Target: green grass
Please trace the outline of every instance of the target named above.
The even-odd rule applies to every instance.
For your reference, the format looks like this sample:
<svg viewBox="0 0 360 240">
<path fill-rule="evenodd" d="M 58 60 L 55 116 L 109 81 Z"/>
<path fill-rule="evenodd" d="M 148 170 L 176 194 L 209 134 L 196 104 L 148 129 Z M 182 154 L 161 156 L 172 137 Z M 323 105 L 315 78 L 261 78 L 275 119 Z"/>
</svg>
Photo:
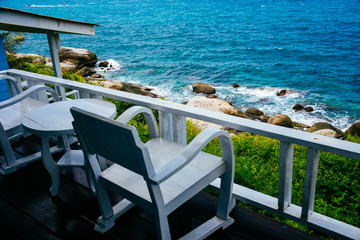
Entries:
<svg viewBox="0 0 360 240">
<path fill-rule="evenodd" d="M 357 160 L 321 151 L 317 179 L 315 203 L 314 210 L 319 213 L 355 226 L 360 228 L 360 190 L 359 161 Z M 277 197 L 278 191 L 278 181 L 280 145 L 279 141 L 257 135 L 246 133 L 241 135 L 236 135 L 232 137 L 234 147 L 235 161 L 235 176 L 234 181 L 236 183 L 274 197 Z M 294 152 L 294 157 L 292 185 L 292 203 L 301 206 L 302 202 L 306 165 L 306 157 L 307 149 L 301 146 L 295 145 Z M 53 71 L 48 67 L 43 64 L 36 64 L 24 62 L 18 64 L 18 69 L 48 75 L 53 75 Z M 140 115 L 129 122 L 137 128 L 142 141 L 146 142 L 149 137 L 146 122 L 144 117 Z M 283 222 L 305 230 L 309 232 L 314 232 L 314 231 L 290 220 L 279 217 L 264 210 L 258 209 L 240 201 L 239 205 L 249 208 L 272 217 Z M 218 140 L 212 140 L 204 149 L 204 151 L 221 157 L 220 146 Z M 187 122 L 187 139 L 189 143 L 200 131 L 191 122 Z M 117 107 L 118 115 L 133 105 L 122 102 L 116 100 L 105 99 L 114 103 Z M 86 82 L 79 73 L 70 74 L 63 71 L 64 78 L 76 81 Z M 345 140 L 353 142 L 360 143 L 360 137 L 356 136 L 346 136 Z M 158 121 L 157 112 L 154 112 Z"/>
</svg>

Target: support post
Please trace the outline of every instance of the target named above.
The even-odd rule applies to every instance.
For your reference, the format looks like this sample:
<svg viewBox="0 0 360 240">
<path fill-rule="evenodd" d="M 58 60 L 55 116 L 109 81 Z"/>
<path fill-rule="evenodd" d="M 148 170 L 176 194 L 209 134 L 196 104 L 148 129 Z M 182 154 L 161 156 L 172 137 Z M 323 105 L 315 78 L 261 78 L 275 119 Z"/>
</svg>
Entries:
<svg viewBox="0 0 360 240">
<path fill-rule="evenodd" d="M 59 49 L 61 48 L 59 35 L 60 34 L 52 32 L 48 32 L 47 37 L 50 50 L 51 58 L 55 77 L 62 78 L 61 68 L 60 63 L 58 52 Z M 63 101 L 66 100 L 65 91 L 66 90 L 62 87 L 55 87 L 55 89 L 60 96 Z"/>
<path fill-rule="evenodd" d="M 285 211 L 288 206 L 290 206 L 291 202 L 292 181 L 293 161 L 294 144 L 286 142 L 281 142 L 280 147 L 280 151 L 279 174 L 279 188 L 278 203 L 279 211 Z"/>
<path fill-rule="evenodd" d="M 318 167 L 320 151 L 308 147 L 307 158 L 306 172 L 305 179 L 304 190 L 302 208 L 301 218 L 307 220 L 308 220 L 312 213 L 313 213 L 315 196 L 316 183 Z"/>
</svg>

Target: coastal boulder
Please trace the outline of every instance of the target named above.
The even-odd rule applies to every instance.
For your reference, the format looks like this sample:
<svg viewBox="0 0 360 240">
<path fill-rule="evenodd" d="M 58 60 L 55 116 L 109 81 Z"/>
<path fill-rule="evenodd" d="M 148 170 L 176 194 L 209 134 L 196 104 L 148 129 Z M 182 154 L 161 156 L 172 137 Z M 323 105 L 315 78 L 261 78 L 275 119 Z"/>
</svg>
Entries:
<svg viewBox="0 0 360 240">
<path fill-rule="evenodd" d="M 17 59 L 25 62 L 34 63 L 41 63 L 45 64 L 45 57 L 35 54 L 26 54 L 16 53 L 12 55 L 17 58 Z"/>
<path fill-rule="evenodd" d="M 265 114 L 264 113 L 258 109 L 252 108 L 248 108 L 245 112 L 245 113 L 257 116 L 261 116 Z"/>
<path fill-rule="evenodd" d="M 84 77 L 87 77 L 91 75 L 96 73 L 95 69 L 94 68 L 90 68 L 85 66 L 86 67 L 84 67 L 79 70 L 80 74 Z"/>
<path fill-rule="evenodd" d="M 234 107 L 228 102 L 224 100 L 215 98 L 208 98 L 201 96 L 196 96 L 187 102 L 186 105 L 189 106 L 196 107 L 216 112 L 219 112 L 235 116 L 242 117 L 246 117 L 245 113 L 244 113 L 240 111 Z M 229 129 L 219 125 L 199 120 L 195 119 L 188 119 L 191 121 L 200 129 L 204 129 L 210 127 L 211 127 L 230 130 Z M 239 132 L 237 131 L 233 130 L 235 131 L 233 132 Z"/>
<path fill-rule="evenodd" d="M 276 114 L 278 115 L 271 116 L 267 122 L 267 123 L 271 124 L 276 125 L 287 127 L 292 127 L 292 121 L 287 115 L 281 114 Z"/>
<path fill-rule="evenodd" d="M 302 130 L 312 127 L 306 124 L 297 122 L 293 122 L 293 128 L 298 130 Z"/>
<path fill-rule="evenodd" d="M 94 78 L 101 78 L 103 77 L 99 74 L 95 73 L 96 74 L 92 74 L 91 77 Z"/>
<path fill-rule="evenodd" d="M 112 67 L 112 65 L 108 62 L 110 61 L 102 61 L 99 63 L 99 67 L 105 68 L 108 67 Z"/>
<path fill-rule="evenodd" d="M 60 66 L 63 71 L 66 71 L 70 73 L 74 73 L 77 69 L 77 65 L 73 63 L 73 62 L 69 60 L 65 60 L 64 62 L 60 62 Z M 54 68 L 53 67 L 52 63 L 51 58 L 45 58 L 45 65 L 49 66 L 50 68 Z"/>
<path fill-rule="evenodd" d="M 344 135 L 344 133 L 339 129 L 332 126 L 331 124 L 322 122 L 318 122 L 314 124 L 311 127 L 306 129 L 307 132 L 311 132 L 313 133 L 320 130 L 327 129 L 335 131 L 337 135 L 337 137 L 340 137 Z"/>
<path fill-rule="evenodd" d="M 235 83 L 234 85 L 233 83 L 233 88 L 239 88 L 240 86 L 240 85 Z"/>
<path fill-rule="evenodd" d="M 308 112 L 312 112 L 314 109 L 310 106 L 308 106 L 304 108 L 304 111 Z"/>
<path fill-rule="evenodd" d="M 335 131 L 336 129 L 331 124 L 322 122 L 318 122 L 314 124 L 311 127 L 306 129 L 307 132 L 315 132 L 319 130 L 326 129 L 330 129 Z"/>
<path fill-rule="evenodd" d="M 207 95 L 206 98 L 218 98 L 218 96 L 214 94 L 209 94 L 211 95 Z"/>
<path fill-rule="evenodd" d="M 327 129 L 321 129 L 323 130 L 319 130 L 314 132 L 313 133 L 324 136 L 329 137 L 336 138 L 340 137 L 339 136 L 336 132 L 335 130 Z"/>
<path fill-rule="evenodd" d="M 304 109 L 304 108 L 305 107 L 300 104 L 295 104 L 293 107 L 294 110 L 296 111 L 300 111 Z"/>
<path fill-rule="evenodd" d="M 351 125 L 349 129 L 347 131 L 346 129 L 346 134 L 355 135 L 360 136 L 360 121 L 357 122 Z"/>
<path fill-rule="evenodd" d="M 270 116 L 263 115 L 261 116 L 260 117 L 260 121 L 263 122 L 267 123 L 270 118 Z"/>
<path fill-rule="evenodd" d="M 193 92 L 198 93 L 203 93 L 207 95 L 212 94 L 216 93 L 215 92 L 215 88 L 207 84 L 201 83 L 197 82 L 199 83 L 197 83 L 191 87 L 193 87 Z"/>
<path fill-rule="evenodd" d="M 158 98 L 159 97 L 157 94 L 153 93 L 151 88 L 147 87 L 137 84 L 124 82 L 120 82 L 108 80 L 98 79 L 92 79 L 90 82 L 96 85 L 99 85 L 108 88 L 127 92 L 146 96 L 154 98 Z"/>
<path fill-rule="evenodd" d="M 226 114 L 235 116 L 239 117 L 248 118 L 246 114 L 232 106 L 231 103 L 228 102 L 224 100 L 216 98 L 208 98 L 200 96 L 197 96 L 188 101 L 186 105 L 200 108 L 212 111 L 225 113 Z"/>
<path fill-rule="evenodd" d="M 63 47 L 58 51 L 60 62 L 62 62 L 69 61 L 75 65 L 77 69 L 80 69 L 86 66 L 91 68 L 96 66 L 95 65 L 98 60 L 96 54 L 86 49 L 80 49 L 68 47 Z"/>
<path fill-rule="evenodd" d="M 288 90 L 285 89 L 281 90 L 277 92 L 277 96 L 282 96 L 286 95 L 287 91 Z"/>
</svg>

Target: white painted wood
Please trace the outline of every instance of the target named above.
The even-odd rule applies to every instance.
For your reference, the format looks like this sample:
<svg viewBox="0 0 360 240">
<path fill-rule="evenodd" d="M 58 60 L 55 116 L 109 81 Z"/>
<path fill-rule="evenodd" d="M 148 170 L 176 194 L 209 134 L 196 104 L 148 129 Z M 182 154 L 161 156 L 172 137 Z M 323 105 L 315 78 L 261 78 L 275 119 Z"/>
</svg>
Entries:
<svg viewBox="0 0 360 240">
<path fill-rule="evenodd" d="M 47 16 L 32 13 L 8 8 L 0 7 L 0 29 L 2 30 L 22 32 L 45 33 L 52 31 L 60 33 L 76 34 L 89 35 L 95 35 L 94 26 L 98 26 L 95 24 L 75 21 Z"/>
<path fill-rule="evenodd" d="M 58 50 L 61 48 L 60 43 L 59 35 L 60 34 L 49 31 L 47 34 L 47 36 L 50 52 L 55 77 L 62 78 L 62 75 L 60 62 L 58 54 Z M 55 86 L 56 91 L 63 101 L 66 100 L 65 89 L 64 87 Z"/>
<path fill-rule="evenodd" d="M 68 141 L 66 139 L 66 135 L 72 135 L 74 132 L 72 123 L 73 119 L 69 108 L 76 107 L 81 108 L 93 112 L 93 113 L 102 115 L 108 118 L 113 118 L 116 114 L 116 108 L 114 104 L 106 101 L 94 99 L 79 99 L 77 100 L 62 101 L 40 107 L 28 113 L 23 117 L 22 122 L 24 129 L 31 133 L 41 136 L 42 140 L 42 160 L 45 167 L 49 173 L 51 178 L 51 184 L 50 191 L 53 196 L 57 195 L 59 184 L 59 166 L 84 166 L 83 161 L 83 156 L 82 152 L 71 150 L 68 145 Z M 55 163 L 49 150 L 48 136 L 64 136 L 64 146 L 65 154 L 59 161 L 59 165 Z"/>
<path fill-rule="evenodd" d="M 227 132 L 217 129 L 207 129 L 203 131 L 188 145 L 184 145 L 158 137 L 153 137 L 145 144 L 141 142 L 135 127 L 125 124 L 132 117 L 142 112 L 153 116 L 147 122 L 156 121 L 150 109 L 145 110 L 141 107 L 132 107 L 126 111 L 115 121 L 75 108 L 71 109 L 74 119 L 74 127 L 84 152 L 85 159 L 92 168 L 92 175 L 95 185 L 100 208 L 102 213 L 95 230 L 103 232 L 113 225 L 118 215 L 108 216 L 113 212 L 109 208 L 110 202 L 107 190 L 119 194 L 133 203 L 155 214 L 158 239 L 171 239 L 167 216 L 176 209 L 191 198 L 217 178 L 221 177 L 221 186 L 216 216 L 219 217 L 205 223 L 205 227 L 200 227 L 191 234 L 206 237 L 218 228 L 227 226 L 232 222 L 229 216 L 232 200 L 232 187 L 234 175 L 234 157 L 231 139 Z M 219 137 L 222 153 L 221 158 L 200 151 L 215 137 Z M 101 171 L 100 163 L 96 163 L 96 155 L 106 158 L 115 164 Z M 150 124 L 153 129 L 158 125 Z"/>
<path fill-rule="evenodd" d="M 31 157 L 25 157 L 17 159 L 16 158 L 11 147 L 10 141 L 16 140 L 21 136 L 27 135 L 26 134 L 22 126 L 22 119 L 28 112 L 47 104 L 29 97 L 37 93 L 49 91 L 52 95 L 56 102 L 58 98 L 54 90 L 45 86 L 41 85 L 37 85 L 30 88 L 25 91 L 22 91 L 21 86 L 17 89 L 19 93 L 13 97 L 7 100 L 0 103 L 0 128 L 1 148 L 3 149 L 5 159 L 3 160 L 0 169 L 1 174 L 7 174 L 11 172 L 15 171 L 19 168 L 26 165 L 26 164 L 39 159 L 37 155 L 31 155 Z M 18 80 L 9 78 L 9 75 L 4 77 L 16 83 Z M 15 84 L 15 86 L 21 84 Z"/>
<path fill-rule="evenodd" d="M 353 158 L 360 159 L 360 149 L 359 144 L 349 142 L 302 131 L 264 123 L 247 119 L 197 108 L 162 100 L 115 90 L 78 82 L 66 80 L 34 73 L 26 72 L 20 70 L 12 69 L 10 70 L 0 71 L 0 74 L 8 74 L 15 77 L 22 77 L 25 79 L 35 80 L 64 87 L 110 98 L 166 112 L 210 122 L 239 130 L 248 132 L 271 138 L 304 146 Z"/>
<path fill-rule="evenodd" d="M 180 144 L 185 145 L 187 144 L 187 140 L 186 123 L 186 117 L 177 115 L 173 115 L 173 121 L 174 141 Z"/>
<path fill-rule="evenodd" d="M 346 141 L 326 137 L 315 134 L 263 123 L 196 108 L 191 107 L 171 102 L 146 97 L 110 89 L 69 81 L 48 76 L 25 72 L 18 70 L 8 70 L 0 72 L 0 74 L 8 74 L 15 77 L 21 77 L 26 80 L 38 81 L 42 83 L 48 83 L 80 91 L 84 94 L 88 94 L 101 95 L 110 98 L 146 107 L 178 116 L 189 117 L 213 123 L 279 140 L 291 144 L 296 144 L 311 148 L 319 151 L 323 151 L 341 155 L 356 159 L 360 159 L 360 145 Z M 307 220 L 301 218 L 301 208 L 292 204 L 283 211 L 278 211 L 278 199 L 234 184 L 234 194 L 239 199 L 247 202 L 255 206 L 268 210 L 285 217 L 311 227 L 331 234 L 335 237 L 339 235 L 345 238 L 354 239 L 359 239 L 359 233 L 359 227 L 351 231 L 356 233 L 352 234 L 348 231 L 348 227 L 343 227 L 343 225 L 353 227 L 344 223 L 340 224 L 335 220 L 317 213 L 313 212 Z M 323 216 L 319 218 L 313 218 L 318 215 Z M 174 130 L 174 136 L 176 136 L 176 130 Z"/>
<path fill-rule="evenodd" d="M 167 140 L 172 141 L 173 141 L 174 137 L 173 124 L 173 116 L 171 113 L 167 112 L 159 111 L 159 119 L 160 131 L 161 137 Z"/>
<path fill-rule="evenodd" d="M 302 212 L 301 217 L 305 219 L 309 218 L 313 212 L 314 206 L 315 193 L 316 185 L 317 174 L 319 161 L 319 156 L 320 152 L 321 151 L 310 148 L 308 148 L 307 157 L 306 172 L 305 177 L 304 192 L 302 206 Z"/>
<path fill-rule="evenodd" d="M 360 229 L 356 227 L 339 221 L 315 212 L 314 211 L 308 219 L 302 219 L 301 217 L 302 207 L 292 204 L 283 211 L 278 211 L 278 199 L 276 198 L 236 184 L 233 184 L 233 195 L 236 199 L 250 204 L 259 208 L 264 209 L 273 213 L 277 214 L 281 216 L 295 221 L 331 235 L 339 238 L 348 239 L 359 239 L 360 233 Z M 220 179 L 217 179 L 211 183 L 211 189 L 218 191 L 220 186 Z"/>
<path fill-rule="evenodd" d="M 71 135 L 74 133 L 72 123 L 73 119 L 69 108 L 76 107 L 110 118 L 113 118 L 116 113 L 116 109 L 115 105 L 109 102 L 101 100 L 91 99 L 80 99 L 78 100 L 71 100 L 58 102 L 41 107 L 34 110 L 25 115 L 22 121 L 24 128 L 33 133 L 39 135 L 53 136 L 66 135 Z"/>
<path fill-rule="evenodd" d="M 57 163 L 58 166 L 65 167 L 83 167 L 84 165 L 84 156 L 81 150 L 67 150 Z"/>
<path fill-rule="evenodd" d="M 221 228 L 225 229 L 225 228 L 230 225 L 235 221 L 231 218 L 225 220 L 215 216 L 209 220 L 204 224 L 200 225 L 200 226 L 178 240 L 198 240 L 203 239 L 211 235 L 212 233 Z"/>
<path fill-rule="evenodd" d="M 280 211 L 284 211 L 291 203 L 292 178 L 293 164 L 293 160 L 294 144 L 287 143 L 285 142 L 281 142 L 280 146 L 280 150 L 279 173 L 279 186 L 278 203 L 279 209 Z"/>
</svg>

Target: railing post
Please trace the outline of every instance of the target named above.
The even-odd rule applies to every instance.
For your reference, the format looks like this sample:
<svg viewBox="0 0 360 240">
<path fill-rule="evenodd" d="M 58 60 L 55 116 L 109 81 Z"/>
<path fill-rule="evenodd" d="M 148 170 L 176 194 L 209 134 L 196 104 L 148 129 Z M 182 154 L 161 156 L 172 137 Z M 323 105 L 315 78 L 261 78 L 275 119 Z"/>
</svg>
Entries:
<svg viewBox="0 0 360 240">
<path fill-rule="evenodd" d="M 40 92 L 33 94 L 32 97 L 33 98 L 43 102 L 48 103 L 49 101 L 48 97 L 46 93 L 47 92 Z M 29 80 L 23 78 L 23 80 L 25 80 L 27 84 L 28 89 L 29 88 L 36 85 L 45 85 L 45 84 L 39 81 L 35 81 Z"/>
<path fill-rule="evenodd" d="M 93 99 L 101 99 L 99 100 L 103 99 L 103 97 L 99 95 L 94 94 L 90 94 L 90 96 L 89 97 Z"/>
<path fill-rule="evenodd" d="M 173 120 L 173 114 L 161 111 L 159 111 L 160 133 L 161 137 L 165 139 L 170 141 L 174 141 Z"/>
<path fill-rule="evenodd" d="M 90 98 L 90 94 L 88 92 L 80 91 L 79 94 L 81 99 L 84 98 Z"/>
<path fill-rule="evenodd" d="M 186 117 L 178 115 L 173 115 L 173 121 L 174 137 L 174 141 L 180 144 L 185 145 L 187 144 L 187 140 L 186 125 Z"/>
<path fill-rule="evenodd" d="M 286 142 L 281 142 L 280 146 L 280 150 L 279 173 L 279 182 L 278 199 L 278 203 L 279 211 L 285 211 L 287 207 L 291 204 L 292 177 L 293 165 L 293 160 L 294 144 Z"/>
<path fill-rule="evenodd" d="M 301 218 L 307 220 L 308 220 L 312 213 L 314 208 L 315 192 L 317 175 L 319 160 L 320 151 L 318 150 L 313 149 L 309 147 L 308 149 L 307 156 L 306 173 L 305 178 L 304 191 Z"/>
</svg>

